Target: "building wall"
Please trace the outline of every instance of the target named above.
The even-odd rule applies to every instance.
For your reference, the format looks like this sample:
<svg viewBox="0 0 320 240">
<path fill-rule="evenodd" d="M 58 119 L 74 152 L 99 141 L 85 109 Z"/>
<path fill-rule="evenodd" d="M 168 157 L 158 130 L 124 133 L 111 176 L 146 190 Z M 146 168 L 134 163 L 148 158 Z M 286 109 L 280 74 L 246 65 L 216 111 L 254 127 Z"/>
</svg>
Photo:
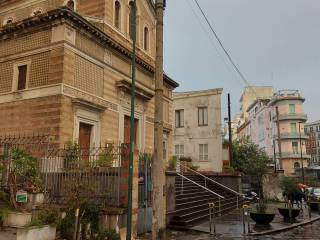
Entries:
<svg viewBox="0 0 320 240">
<path fill-rule="evenodd" d="M 248 107 L 258 98 L 271 98 L 273 94 L 273 88 L 268 86 L 251 86 L 245 88 L 241 98 L 240 101 L 241 105 L 241 109 L 240 110 L 244 119 L 247 119 L 249 115 L 247 112 Z"/>
<path fill-rule="evenodd" d="M 0 111 L 0 115 L 12 115 L 28 101 L 35 101 L 39 97 L 45 97 L 49 95 L 58 95 L 60 99 L 59 126 L 59 140 L 61 145 L 70 140 L 76 140 L 76 133 L 77 129 L 76 116 L 79 109 L 86 110 L 88 114 L 99 120 L 99 136 L 94 139 L 96 144 L 107 142 L 118 144 L 123 142 L 123 123 L 125 115 L 130 115 L 130 97 L 127 91 L 117 87 L 117 82 L 124 80 L 131 84 L 131 61 L 112 49 L 102 45 L 89 33 L 78 29 L 67 23 L 60 23 L 52 26 L 42 25 L 17 34 L 0 40 L 0 68 L 1 72 L 0 79 L 0 106 L 5 110 L 10 102 L 19 100 L 20 104 L 16 103 L 10 110 Z M 136 97 L 136 116 L 139 120 L 138 135 L 138 150 L 152 153 L 153 149 L 154 107 L 154 97 L 147 101 Z M 64 1 L 52 1 L 32 1 L 35 5 L 28 4 L 28 8 L 22 1 L 17 1 L 11 4 L 0 5 L 0 20 L 2 25 L 5 18 L 13 16 L 15 22 L 27 18 L 34 8 L 41 7 L 44 12 L 64 4 Z M 138 1 L 139 28 L 139 48 L 143 45 L 142 32 L 143 24 L 150 26 L 150 53 L 138 48 L 138 56 L 149 64 L 154 65 L 154 57 L 150 56 L 155 53 L 155 36 L 152 32 L 155 25 L 153 13 L 145 1 Z M 90 22 L 97 23 L 92 17 L 103 18 L 104 31 L 108 33 L 107 29 L 114 29 L 110 9 L 104 9 L 103 13 L 99 14 L 100 8 L 96 7 L 97 1 L 76 1 L 77 12 L 85 15 Z M 167 143 L 167 157 L 172 155 L 172 125 L 172 91 L 174 87 L 165 83 L 164 90 L 164 113 L 165 135 Z M 14 77 L 14 65 L 22 61 L 30 61 L 29 79 L 27 89 L 16 92 L 11 91 Z M 144 69 L 138 63 L 136 75 L 138 87 L 150 92 L 154 92 L 154 74 Z M 111 31 L 110 36 L 130 49 L 132 41 L 128 39 L 127 29 L 123 28 L 123 32 Z M 15 128 L 7 124 L 3 126 L 1 134 L 18 133 L 27 128 Z M 123 13 L 123 24 L 127 18 L 128 8 L 124 6 Z M 106 5 L 110 5 L 112 1 L 106 1 Z M 17 121 L 9 124 L 19 124 Z M 56 123 L 52 121 L 54 128 Z"/>
<path fill-rule="evenodd" d="M 247 134 L 250 140 L 266 151 L 270 159 L 274 159 L 274 151 L 275 151 L 278 167 L 283 169 L 286 175 L 294 174 L 294 168 L 295 164 L 302 165 L 301 158 L 301 148 L 302 150 L 303 166 L 308 166 L 310 157 L 306 152 L 306 141 L 307 137 L 304 133 L 304 125 L 306 120 L 306 116 L 303 111 L 303 104 L 304 100 L 298 91 L 293 92 L 281 91 L 269 99 L 258 100 L 250 106 L 248 119 L 241 131 L 243 134 Z M 281 141 L 280 140 L 282 159 L 279 163 L 279 152 L 277 122 L 276 108 L 278 108 L 279 114 L 279 121 Z M 289 105 L 295 105 L 295 111 L 290 114 Z M 300 148 L 299 121 L 300 123 L 301 140 L 302 144 Z M 296 130 L 294 131 L 291 127 L 292 123 L 296 124 Z M 293 147 L 293 143 L 297 144 L 296 150 Z"/>
<path fill-rule="evenodd" d="M 308 123 L 305 126 L 304 132 L 309 136 L 309 137 L 306 144 L 308 153 L 309 154 L 311 155 L 311 166 L 319 166 L 320 162 L 320 122 L 318 121 L 314 121 L 316 122 Z"/>
<path fill-rule="evenodd" d="M 221 122 L 221 89 L 217 89 L 215 90 L 211 90 L 194 92 L 178 93 L 174 94 L 173 110 L 183 109 L 184 111 L 184 128 L 174 128 L 174 146 L 178 144 L 184 145 L 184 157 L 191 157 L 193 165 L 201 167 L 198 170 L 207 171 L 211 171 L 222 172 L 222 145 Z M 198 126 L 198 107 L 204 107 L 205 105 L 208 109 L 208 126 Z M 199 161 L 199 144 L 208 144 L 208 161 Z"/>
</svg>

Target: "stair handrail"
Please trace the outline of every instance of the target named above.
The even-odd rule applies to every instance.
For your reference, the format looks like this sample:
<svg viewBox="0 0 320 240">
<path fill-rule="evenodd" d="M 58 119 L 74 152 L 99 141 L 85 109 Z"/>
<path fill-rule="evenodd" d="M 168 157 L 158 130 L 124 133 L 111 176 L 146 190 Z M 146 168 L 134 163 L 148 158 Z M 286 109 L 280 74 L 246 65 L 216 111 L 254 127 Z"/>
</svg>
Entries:
<svg viewBox="0 0 320 240">
<path fill-rule="evenodd" d="M 187 166 L 182 166 L 185 168 L 189 170 L 190 170 L 198 175 L 199 175 L 205 178 L 205 180 L 207 179 L 212 182 L 226 189 L 231 192 L 235 193 L 235 194 L 243 197 L 243 194 L 240 193 L 220 183 L 200 173 L 192 169 Z M 206 181 L 205 184 L 206 186 Z"/>
<path fill-rule="evenodd" d="M 216 193 L 209 189 L 196 182 L 181 174 L 177 172 L 176 174 L 181 177 L 198 186 L 215 195 L 218 197 L 220 198 L 218 199 L 224 199 L 226 198 L 222 196 L 217 193 Z"/>
</svg>

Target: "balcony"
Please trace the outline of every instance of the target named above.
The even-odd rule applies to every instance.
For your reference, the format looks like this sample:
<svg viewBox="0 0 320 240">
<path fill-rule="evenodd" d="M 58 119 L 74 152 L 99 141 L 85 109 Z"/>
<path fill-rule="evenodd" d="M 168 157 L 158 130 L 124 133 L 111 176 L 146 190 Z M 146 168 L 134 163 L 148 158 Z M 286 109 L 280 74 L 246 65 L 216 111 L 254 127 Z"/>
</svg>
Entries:
<svg viewBox="0 0 320 240">
<path fill-rule="evenodd" d="M 307 116 L 306 114 L 298 113 L 289 113 L 285 114 L 280 114 L 279 117 L 279 121 L 288 120 L 299 120 L 304 121 L 304 122 L 308 120 Z M 277 118 L 275 115 L 273 118 L 274 122 L 275 120 L 276 122 Z"/>
<path fill-rule="evenodd" d="M 282 140 L 287 139 L 300 139 L 300 134 L 298 133 L 282 133 L 281 132 L 280 137 Z M 308 137 L 305 133 L 301 133 L 301 139 L 305 140 L 309 139 L 309 135 Z M 274 138 L 277 139 L 278 139 L 278 135 L 274 135 Z"/>
<path fill-rule="evenodd" d="M 301 155 L 300 153 L 288 152 L 282 152 L 281 155 L 282 160 L 283 158 L 287 159 L 285 158 L 297 159 L 301 159 Z M 311 157 L 312 156 L 304 153 L 302 155 L 303 160 L 304 159 L 310 159 Z M 276 153 L 276 157 L 278 158 L 279 157 L 279 153 Z"/>
</svg>

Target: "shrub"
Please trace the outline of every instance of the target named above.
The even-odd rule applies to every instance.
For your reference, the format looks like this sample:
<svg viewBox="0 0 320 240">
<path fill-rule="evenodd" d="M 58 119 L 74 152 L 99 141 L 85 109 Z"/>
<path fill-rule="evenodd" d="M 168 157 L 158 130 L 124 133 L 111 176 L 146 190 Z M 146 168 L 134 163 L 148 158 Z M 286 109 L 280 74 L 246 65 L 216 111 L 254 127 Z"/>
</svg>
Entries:
<svg viewBox="0 0 320 240">
<path fill-rule="evenodd" d="M 99 232 L 98 236 L 98 240 L 120 240 L 120 235 L 114 230 L 103 230 Z"/>
</svg>

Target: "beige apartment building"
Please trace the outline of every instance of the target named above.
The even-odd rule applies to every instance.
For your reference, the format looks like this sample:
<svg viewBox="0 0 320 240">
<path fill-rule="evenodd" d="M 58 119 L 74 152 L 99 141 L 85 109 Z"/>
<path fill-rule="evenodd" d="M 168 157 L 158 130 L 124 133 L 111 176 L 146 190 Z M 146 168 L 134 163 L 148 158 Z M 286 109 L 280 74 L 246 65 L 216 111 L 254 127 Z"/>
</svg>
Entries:
<svg viewBox="0 0 320 240">
<path fill-rule="evenodd" d="M 129 128 L 132 44 L 130 27 L 130 15 L 131 11 L 130 0 L 14 0 L 0 2 L 0 135 L 28 133 L 52 134 L 54 143 L 61 146 L 69 140 L 78 141 L 81 147 L 91 147 L 106 143 L 120 144 L 129 142 Z M 156 21 L 153 1 L 139 0 L 137 4 L 137 64 L 135 140 L 137 148 L 142 152 L 152 152 L 154 139 L 155 51 L 155 27 Z M 164 79 L 164 136 L 167 147 L 173 143 L 172 124 L 172 91 L 179 85 L 165 74 Z M 168 147 L 166 156 L 173 155 Z"/>
<path fill-rule="evenodd" d="M 178 158 L 185 157 L 192 158 L 192 165 L 199 167 L 199 171 L 221 172 L 223 163 L 222 154 L 222 139 L 221 116 L 221 99 L 222 89 L 211 89 L 202 91 L 180 92 L 174 93 L 173 98 L 173 108 L 175 116 L 174 139 L 174 153 Z"/>
<path fill-rule="evenodd" d="M 269 86 L 247 86 L 249 87 L 245 87 L 242 96 L 241 94 L 240 102 L 241 106 L 240 111 L 241 112 L 240 117 L 245 120 L 249 117 L 248 116 L 247 110 L 250 105 L 258 98 L 271 98 L 273 94 L 273 87 Z"/>
</svg>

